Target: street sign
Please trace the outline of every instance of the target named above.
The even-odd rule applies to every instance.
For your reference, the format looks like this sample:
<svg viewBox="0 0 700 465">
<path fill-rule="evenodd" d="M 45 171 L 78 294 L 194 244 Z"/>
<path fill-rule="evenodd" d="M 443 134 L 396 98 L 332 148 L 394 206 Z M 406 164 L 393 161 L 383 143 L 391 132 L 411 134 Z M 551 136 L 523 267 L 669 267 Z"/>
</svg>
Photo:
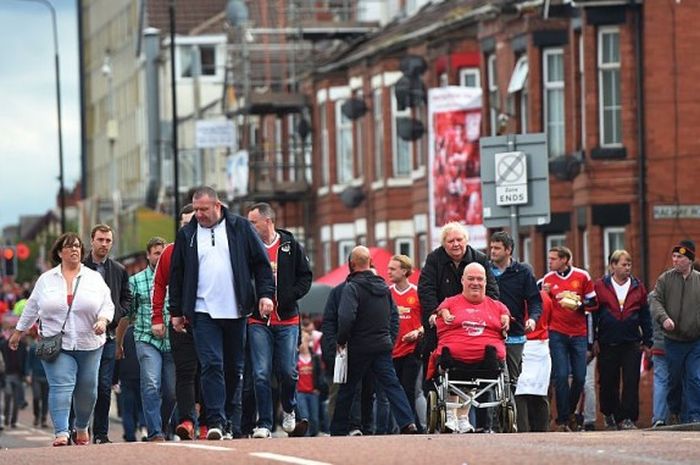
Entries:
<svg viewBox="0 0 700 465">
<path fill-rule="evenodd" d="M 482 194 L 484 226 L 491 228 L 507 227 L 511 225 L 511 207 L 517 207 L 518 222 L 520 226 L 542 225 L 550 222 L 549 168 L 546 141 L 544 134 L 522 134 L 491 137 L 481 137 L 480 142 Z M 524 154 L 527 199 L 526 203 L 516 204 L 500 204 L 497 195 L 497 189 L 499 185 L 499 177 L 496 170 L 496 155 L 517 152 Z M 502 168 L 500 177 L 507 182 L 521 181 L 522 174 L 514 168 L 520 169 L 521 165 L 514 166 L 512 172 L 508 168 L 511 164 Z"/>
<path fill-rule="evenodd" d="M 523 152 L 506 152 L 495 154 L 496 196 L 497 205 L 503 206 L 528 204 L 527 181 L 527 165 L 526 154 Z"/>
</svg>

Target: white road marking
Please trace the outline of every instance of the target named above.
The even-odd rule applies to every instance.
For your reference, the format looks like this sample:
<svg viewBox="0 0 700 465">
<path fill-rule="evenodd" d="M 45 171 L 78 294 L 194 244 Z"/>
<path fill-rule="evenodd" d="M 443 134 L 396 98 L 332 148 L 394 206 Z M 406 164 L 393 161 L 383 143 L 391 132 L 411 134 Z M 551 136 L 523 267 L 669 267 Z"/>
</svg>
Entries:
<svg viewBox="0 0 700 465">
<path fill-rule="evenodd" d="M 258 452 L 254 453 L 250 453 L 249 455 L 261 458 L 300 465 L 333 465 L 327 462 L 321 462 L 292 456 L 263 452 Z"/>
<path fill-rule="evenodd" d="M 218 446 L 203 445 L 199 444 L 195 444 L 176 442 L 168 442 L 159 444 L 160 446 L 173 447 L 181 447 L 195 449 L 215 451 L 220 451 L 224 452 L 234 451 L 234 448 L 229 448 Z"/>
<path fill-rule="evenodd" d="M 40 441 L 44 442 L 48 440 L 47 436 L 28 436 L 21 439 L 28 441 L 35 441 L 39 442 Z"/>
<path fill-rule="evenodd" d="M 25 430 L 9 430 L 11 431 L 6 431 L 5 430 L 4 435 L 11 436 L 22 436 L 30 434 L 29 431 Z"/>
</svg>

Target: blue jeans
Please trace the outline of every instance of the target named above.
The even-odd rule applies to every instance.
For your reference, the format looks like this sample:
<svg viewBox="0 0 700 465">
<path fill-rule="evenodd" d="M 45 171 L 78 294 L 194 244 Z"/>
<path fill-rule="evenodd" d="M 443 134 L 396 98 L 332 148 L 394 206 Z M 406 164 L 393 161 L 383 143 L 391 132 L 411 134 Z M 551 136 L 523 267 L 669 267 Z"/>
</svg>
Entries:
<svg viewBox="0 0 700 465">
<path fill-rule="evenodd" d="M 351 350 L 348 355 L 348 378 L 345 384 L 340 385 L 335 409 L 331 425 L 331 434 L 335 436 L 340 435 L 347 435 L 351 407 L 356 388 L 368 370 L 373 371 L 375 383 L 381 385 L 385 392 L 390 403 L 393 415 L 401 429 L 414 422 L 414 416 L 404 391 L 395 372 L 390 352 L 371 354 L 354 354 Z"/>
<path fill-rule="evenodd" d="M 308 419 L 309 423 L 309 428 L 307 432 L 307 436 L 316 436 L 319 431 L 319 395 L 314 393 L 305 393 L 297 392 L 298 409 L 300 417 Z"/>
<path fill-rule="evenodd" d="M 49 385 L 49 409 L 54 427 L 54 435 L 59 436 L 69 436 L 69 416 L 72 402 L 75 419 L 75 425 L 77 429 L 84 430 L 88 428 L 91 415 L 96 404 L 98 380 L 98 369 L 103 347 L 90 351 L 61 351 L 56 360 L 52 362 L 42 362 Z"/>
<path fill-rule="evenodd" d="M 566 424 L 571 414 L 573 414 L 578 403 L 585 382 L 586 368 L 587 336 L 570 336 L 554 331 L 550 331 L 549 345 L 552 361 L 552 370 L 555 387 L 557 414 L 557 424 Z M 569 385 L 569 376 L 571 372 L 573 379 Z"/>
<path fill-rule="evenodd" d="M 140 368 L 140 387 L 143 409 L 147 427 L 149 439 L 159 436 L 163 436 L 172 416 L 175 405 L 175 368 L 172 353 L 168 352 L 162 352 L 151 344 L 144 342 L 136 341 L 135 346 Z"/>
<path fill-rule="evenodd" d="M 665 355 L 652 355 L 653 365 L 653 404 L 652 423 L 659 421 L 666 423 L 669 419 L 669 412 L 667 399 L 669 391 L 669 384 L 670 384 L 668 367 Z"/>
<path fill-rule="evenodd" d="M 392 434 L 394 429 L 394 421 L 391 413 L 389 401 L 384 390 L 377 384 L 375 387 L 375 429 L 374 434 L 379 435 L 383 435 Z"/>
<path fill-rule="evenodd" d="M 258 415 L 257 427 L 272 429 L 273 421 L 273 415 L 272 394 L 270 382 L 274 368 L 280 387 L 280 399 L 284 411 L 289 413 L 294 411 L 296 407 L 296 384 L 298 379 L 297 364 L 297 350 L 299 334 L 299 325 L 289 325 L 269 326 L 261 324 L 250 324 L 248 328 L 248 334 Z"/>
<path fill-rule="evenodd" d="M 136 441 L 136 431 L 139 421 L 140 413 L 142 409 L 141 404 L 141 398 L 139 380 L 121 380 L 120 385 L 121 389 L 120 400 L 122 407 L 122 424 L 124 432 L 124 440 L 128 442 L 132 442 Z"/>
<path fill-rule="evenodd" d="M 689 342 L 680 342 L 665 337 L 665 349 L 669 372 L 670 384 L 671 388 L 667 396 L 670 414 L 680 414 L 680 420 L 684 423 L 691 423 L 700 422 L 700 340 Z M 679 395 L 678 389 L 673 389 L 674 386 L 679 386 L 683 396 Z"/>
<path fill-rule="evenodd" d="M 109 429 L 109 414 L 111 398 L 111 392 L 115 363 L 116 343 L 114 339 L 108 339 L 104 345 L 99 366 L 99 372 L 97 394 L 97 399 L 94 410 L 93 427 L 93 433 L 94 437 L 107 437 Z"/>
<path fill-rule="evenodd" d="M 242 381 L 245 358 L 246 326 L 247 318 L 231 319 L 212 319 L 209 314 L 196 312 L 194 317 L 193 332 L 196 350 L 201 369 L 201 382 L 202 394 L 206 408 L 206 418 L 209 428 L 221 428 L 225 426 L 228 420 L 225 407 L 227 402 L 233 405 L 240 405 L 241 399 Z M 231 382 L 226 384 L 226 372 Z"/>
</svg>

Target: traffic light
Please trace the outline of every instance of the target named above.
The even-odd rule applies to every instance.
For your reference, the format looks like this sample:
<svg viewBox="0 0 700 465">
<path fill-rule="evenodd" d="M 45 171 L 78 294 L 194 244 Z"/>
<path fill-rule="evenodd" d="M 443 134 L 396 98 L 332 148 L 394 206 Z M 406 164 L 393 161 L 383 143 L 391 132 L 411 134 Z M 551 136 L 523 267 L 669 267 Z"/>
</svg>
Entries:
<svg viewBox="0 0 700 465">
<path fill-rule="evenodd" d="M 2 271 L 3 276 L 8 277 L 13 277 L 16 273 L 16 252 L 15 247 L 7 246 L 2 249 Z"/>
</svg>

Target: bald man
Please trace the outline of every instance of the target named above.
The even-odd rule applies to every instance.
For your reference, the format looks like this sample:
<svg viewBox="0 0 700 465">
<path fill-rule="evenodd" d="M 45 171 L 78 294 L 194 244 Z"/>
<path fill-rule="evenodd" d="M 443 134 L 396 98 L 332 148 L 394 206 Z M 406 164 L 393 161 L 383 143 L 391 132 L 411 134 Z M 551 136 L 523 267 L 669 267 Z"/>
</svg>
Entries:
<svg viewBox="0 0 700 465">
<path fill-rule="evenodd" d="M 358 246 L 353 249 L 350 259 L 350 268 L 354 271 L 349 277 L 346 285 L 342 292 L 338 315 L 338 326 L 337 341 L 339 350 L 348 349 L 348 370 L 347 383 L 340 385 L 331 427 L 331 435 L 348 435 L 348 417 L 356 387 L 369 369 L 375 375 L 375 381 L 385 390 L 393 415 L 403 434 L 415 434 L 417 431 L 412 410 L 394 369 L 392 358 L 392 352 L 398 329 L 398 313 L 387 284 L 370 269 L 370 252 L 365 246 Z"/>
</svg>

